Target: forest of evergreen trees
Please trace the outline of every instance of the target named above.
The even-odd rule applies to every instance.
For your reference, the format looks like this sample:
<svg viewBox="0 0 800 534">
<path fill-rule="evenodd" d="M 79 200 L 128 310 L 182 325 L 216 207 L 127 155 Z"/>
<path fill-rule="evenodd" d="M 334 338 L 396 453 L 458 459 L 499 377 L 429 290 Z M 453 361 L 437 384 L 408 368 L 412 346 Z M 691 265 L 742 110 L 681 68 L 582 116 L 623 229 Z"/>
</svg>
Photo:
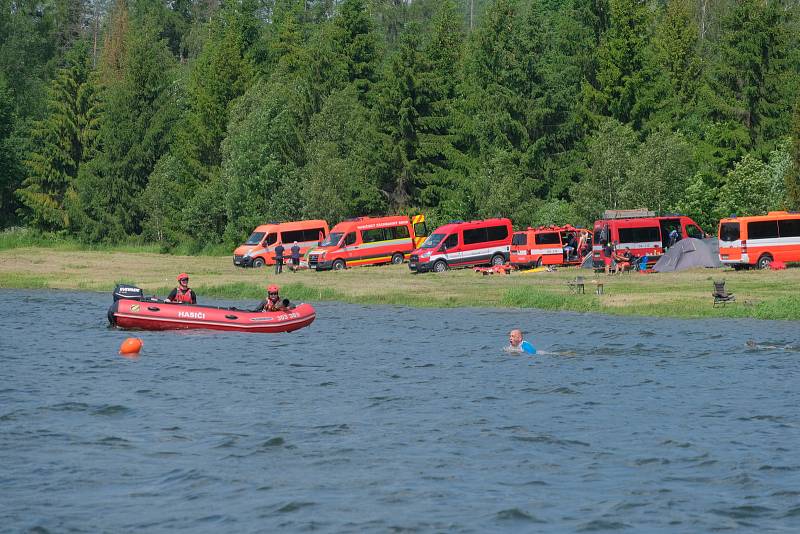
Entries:
<svg viewBox="0 0 800 534">
<path fill-rule="evenodd" d="M 235 243 L 264 221 L 323 218 L 333 223 L 356 215 L 423 212 L 435 223 L 452 219 L 510 216 L 516 225 L 588 222 L 606 208 L 648 207 L 661 212 L 684 212 L 713 232 L 718 217 L 800 207 L 800 0 L 111 0 L 0 0 L 0 227 L 21 226 L 68 235 L 90 243 L 139 239 L 164 245 Z"/>
</svg>

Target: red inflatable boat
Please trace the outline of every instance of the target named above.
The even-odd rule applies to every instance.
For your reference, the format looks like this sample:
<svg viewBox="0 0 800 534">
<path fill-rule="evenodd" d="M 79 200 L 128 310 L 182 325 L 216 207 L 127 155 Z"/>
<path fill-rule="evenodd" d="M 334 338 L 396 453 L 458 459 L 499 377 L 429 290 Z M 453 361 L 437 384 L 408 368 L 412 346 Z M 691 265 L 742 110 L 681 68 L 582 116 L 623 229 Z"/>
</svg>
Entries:
<svg viewBox="0 0 800 534">
<path fill-rule="evenodd" d="M 125 289 L 116 288 L 114 296 L 115 301 L 108 310 L 108 321 L 116 327 L 149 330 L 191 329 L 206 329 L 264 333 L 289 332 L 311 325 L 315 318 L 315 310 L 310 304 L 301 304 L 286 311 L 270 312 L 254 312 L 236 309 L 178 303 L 168 303 L 160 300 L 143 298 L 139 295 L 125 295 Z"/>
</svg>

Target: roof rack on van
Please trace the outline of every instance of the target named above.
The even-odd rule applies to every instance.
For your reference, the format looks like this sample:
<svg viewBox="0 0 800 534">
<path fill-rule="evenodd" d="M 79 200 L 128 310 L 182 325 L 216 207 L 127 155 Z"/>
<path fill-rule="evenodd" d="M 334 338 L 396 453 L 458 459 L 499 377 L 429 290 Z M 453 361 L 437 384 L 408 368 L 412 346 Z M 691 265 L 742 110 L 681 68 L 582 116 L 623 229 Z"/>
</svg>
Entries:
<svg viewBox="0 0 800 534">
<path fill-rule="evenodd" d="M 615 210 L 605 210 L 603 216 L 604 219 L 612 219 L 633 218 L 654 217 L 656 212 L 643 208 L 637 208 L 639 209 Z"/>
<path fill-rule="evenodd" d="M 453 224 L 462 223 L 465 221 L 461 220 L 452 220 L 447 223 L 449 224 Z"/>
<path fill-rule="evenodd" d="M 350 222 L 358 221 L 362 220 L 362 217 L 352 217 L 354 218 L 349 218 L 345 219 L 345 221 Z"/>
</svg>

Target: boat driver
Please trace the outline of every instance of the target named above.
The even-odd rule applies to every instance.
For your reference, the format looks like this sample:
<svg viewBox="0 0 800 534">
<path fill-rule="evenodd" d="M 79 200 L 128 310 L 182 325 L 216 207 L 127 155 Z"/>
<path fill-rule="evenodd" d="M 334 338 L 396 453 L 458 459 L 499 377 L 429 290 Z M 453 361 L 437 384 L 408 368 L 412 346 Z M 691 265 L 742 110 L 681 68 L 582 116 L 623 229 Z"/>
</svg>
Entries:
<svg viewBox="0 0 800 534">
<path fill-rule="evenodd" d="M 177 276 L 179 286 L 173 289 L 167 297 L 166 302 L 172 302 L 196 304 L 197 300 L 195 292 L 188 286 L 189 278 L 188 274 L 182 273 Z"/>
<path fill-rule="evenodd" d="M 267 289 L 267 298 L 262 301 L 254 311 L 259 312 L 264 312 L 285 311 L 289 309 L 289 300 L 285 299 L 281 300 L 279 293 L 279 286 L 272 284 Z"/>
</svg>

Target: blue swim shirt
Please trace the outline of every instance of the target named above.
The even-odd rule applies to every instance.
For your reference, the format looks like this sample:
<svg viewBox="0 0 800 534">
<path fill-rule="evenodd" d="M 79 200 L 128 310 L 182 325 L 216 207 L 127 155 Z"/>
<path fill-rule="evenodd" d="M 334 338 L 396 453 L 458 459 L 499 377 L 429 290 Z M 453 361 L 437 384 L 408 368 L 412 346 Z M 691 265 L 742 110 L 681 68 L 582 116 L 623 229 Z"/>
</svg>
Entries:
<svg viewBox="0 0 800 534">
<path fill-rule="evenodd" d="M 531 354 L 536 354 L 536 350 L 534 346 L 527 341 L 522 341 L 520 345 L 520 349 L 521 348 L 523 352 Z"/>
</svg>

